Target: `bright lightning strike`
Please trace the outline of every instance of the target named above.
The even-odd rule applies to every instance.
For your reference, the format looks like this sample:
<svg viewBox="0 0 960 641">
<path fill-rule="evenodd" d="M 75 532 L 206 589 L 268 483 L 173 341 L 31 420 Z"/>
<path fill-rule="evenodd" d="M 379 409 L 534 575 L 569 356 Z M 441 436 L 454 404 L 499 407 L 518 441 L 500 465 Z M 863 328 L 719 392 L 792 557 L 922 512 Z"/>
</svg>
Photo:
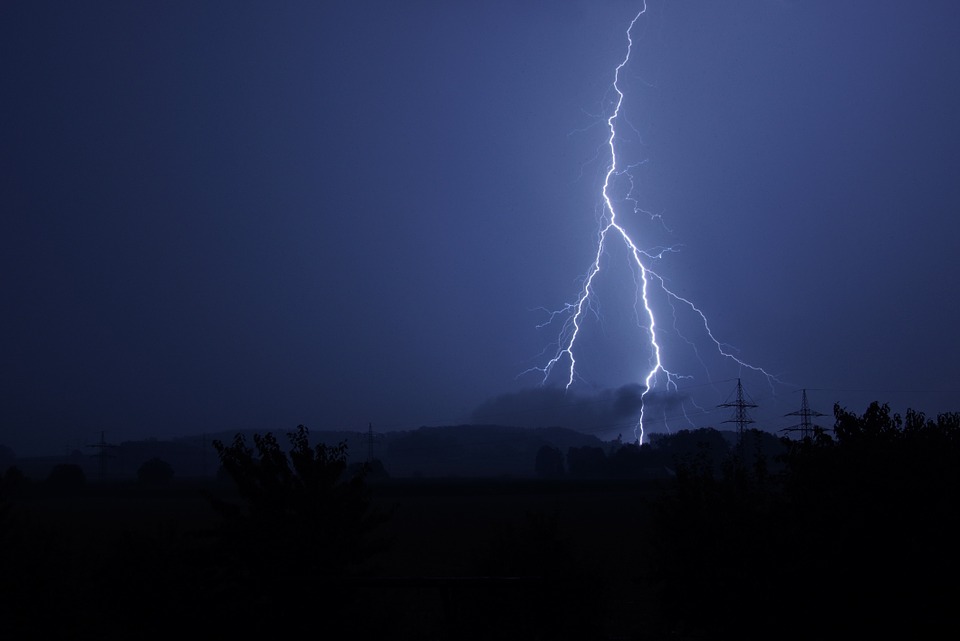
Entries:
<svg viewBox="0 0 960 641">
<path fill-rule="evenodd" d="M 643 388 L 640 398 L 640 409 L 635 431 L 636 442 L 643 443 L 645 414 L 647 396 L 661 379 L 667 391 L 676 391 L 679 380 L 691 377 L 669 370 L 665 365 L 657 318 L 651 299 L 651 287 L 658 287 L 668 298 L 676 320 L 676 304 L 688 308 L 699 320 L 706 335 L 721 356 L 744 368 L 764 375 L 771 387 L 778 379 L 760 367 L 748 364 L 735 356 L 715 337 L 704 313 L 692 301 L 677 294 L 668 287 L 663 277 L 651 269 L 650 264 L 668 252 L 677 251 L 672 247 L 657 247 L 653 249 L 642 249 L 618 220 L 617 210 L 610 192 L 612 181 L 623 175 L 633 184 L 630 172 L 643 162 L 621 168 L 617 152 L 617 126 L 625 96 L 620 84 L 622 70 L 630 63 L 634 43 L 632 30 L 648 9 L 645 3 L 626 28 L 627 47 L 625 56 L 615 68 L 612 88 L 616 97 L 612 112 L 606 119 L 608 134 L 606 145 L 609 151 L 609 160 L 601 192 L 603 207 L 595 255 L 576 301 L 549 313 L 549 319 L 539 327 L 548 325 L 558 318 L 564 318 L 556 351 L 543 367 L 532 368 L 542 373 L 544 384 L 556 368 L 566 366 L 565 386 L 568 390 L 577 378 L 577 343 L 588 311 L 594 312 L 595 280 L 602 270 L 602 260 L 611 242 L 622 242 L 627 248 L 635 275 L 637 291 L 635 305 L 638 312 L 638 327 L 646 333 L 650 348 L 649 369 L 641 375 Z M 640 314 L 645 315 L 646 323 L 639 322 Z M 680 335 L 684 340 L 696 349 L 692 342 Z"/>
</svg>

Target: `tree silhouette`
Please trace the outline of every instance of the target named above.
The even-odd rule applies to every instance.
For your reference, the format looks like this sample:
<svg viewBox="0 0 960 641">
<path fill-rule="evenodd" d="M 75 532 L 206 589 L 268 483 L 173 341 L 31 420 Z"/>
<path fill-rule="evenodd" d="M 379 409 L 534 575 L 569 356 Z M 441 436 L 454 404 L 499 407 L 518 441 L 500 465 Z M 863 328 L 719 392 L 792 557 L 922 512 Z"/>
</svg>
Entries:
<svg viewBox="0 0 960 641">
<path fill-rule="evenodd" d="M 840 636 L 860 638 L 908 632 L 913 636 L 957 635 L 958 627 L 953 614 L 957 591 L 948 581 L 960 571 L 960 509 L 960 414 L 940 414 L 935 421 L 911 410 L 901 417 L 882 404 L 872 403 L 861 416 L 835 406 L 834 438 L 818 429 L 812 438 L 793 443 L 784 438 L 782 465 L 764 477 L 727 466 L 719 476 L 699 466 L 680 467 L 673 490 L 658 502 L 647 541 L 650 575 L 659 585 L 659 608 L 669 620 L 682 622 L 687 633 L 719 638 L 819 637 L 828 627 Z M 791 618 L 789 630 L 782 628 L 782 600 L 793 598 L 804 616 Z"/>
<path fill-rule="evenodd" d="M 608 458 L 611 474 L 614 478 L 625 479 L 650 478 L 659 471 L 659 458 L 653 451 L 653 447 L 648 444 L 639 445 L 632 443 L 621 445 Z"/>
<path fill-rule="evenodd" d="M 252 529 L 279 542 L 310 534 L 312 548 L 323 551 L 319 554 L 311 554 L 309 560 L 312 570 L 327 574 L 338 574 L 366 559 L 369 553 L 366 536 L 379 520 L 370 513 L 369 499 L 363 473 L 342 481 L 347 466 L 345 442 L 332 447 L 322 443 L 310 447 L 307 427 L 301 425 L 289 435 L 292 445 L 289 456 L 283 452 L 273 434 L 254 435 L 256 454 L 246 444 L 242 435 L 238 435 L 229 447 L 216 440 L 214 446 L 227 473 L 235 482 L 246 509 L 220 502 L 215 505 L 231 527 L 247 530 Z"/>
<path fill-rule="evenodd" d="M 15 464 L 16 460 L 16 456 L 13 450 L 9 447 L 4 445 L 0 445 L 0 474 L 4 473 L 4 471 Z"/>
<path fill-rule="evenodd" d="M 155 457 L 148 460 L 139 467 L 137 473 L 138 480 L 143 484 L 152 485 L 162 485 L 170 482 L 174 475 L 173 467 L 167 462 Z"/>
<path fill-rule="evenodd" d="M 713 428 L 700 428 L 695 430 L 683 429 L 671 434 L 659 434 L 653 441 L 654 448 L 658 450 L 676 471 L 690 472 L 698 475 L 702 474 L 718 476 L 731 454 L 730 447 L 720 432 Z"/>
<path fill-rule="evenodd" d="M 545 444 L 539 448 L 536 455 L 535 462 L 535 470 L 537 475 L 542 478 L 558 478 L 564 476 L 564 466 L 562 453 L 558 448 Z"/>
<path fill-rule="evenodd" d="M 588 478 L 601 478 L 609 475 L 605 453 L 602 448 L 589 446 L 569 447 L 567 454 L 567 469 L 571 477 Z"/>
<path fill-rule="evenodd" d="M 86 476 L 80 465 L 71 463 L 62 463 L 54 466 L 51 470 L 46 480 L 47 486 L 52 489 L 66 492 L 73 491 L 77 491 L 84 487 L 86 483 Z"/>
<path fill-rule="evenodd" d="M 212 504 L 223 519 L 214 534 L 216 542 L 212 561 L 217 579 L 215 589 L 221 592 L 221 600 L 235 616 L 243 616 L 247 607 L 258 607 L 277 616 L 282 612 L 317 606 L 321 599 L 331 608 L 346 608 L 351 596 L 341 583 L 335 590 L 331 580 L 342 581 L 345 577 L 364 573 L 380 547 L 371 535 L 383 517 L 372 512 L 363 474 L 344 480 L 347 447 L 343 442 L 333 447 L 322 443 L 310 447 L 308 429 L 302 425 L 289 435 L 292 447 L 288 453 L 283 452 L 273 434 L 254 435 L 255 452 L 238 433 L 231 445 L 213 441 L 224 470 L 235 482 L 240 504 L 217 499 Z M 278 621 L 259 621 L 265 631 L 277 632 Z M 309 627 L 308 621 L 288 622 L 300 631 L 299 624 Z M 249 633 L 250 626 L 240 626 Z"/>
</svg>

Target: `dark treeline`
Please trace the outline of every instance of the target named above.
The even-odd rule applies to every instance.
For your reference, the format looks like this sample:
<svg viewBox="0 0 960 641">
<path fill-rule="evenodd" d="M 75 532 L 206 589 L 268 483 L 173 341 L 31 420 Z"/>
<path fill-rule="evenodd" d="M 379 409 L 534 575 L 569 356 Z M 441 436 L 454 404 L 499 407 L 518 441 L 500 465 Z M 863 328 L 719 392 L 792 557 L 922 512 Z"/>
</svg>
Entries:
<svg viewBox="0 0 960 641">
<path fill-rule="evenodd" d="M 728 459 L 720 472 L 695 464 L 678 466 L 676 483 L 656 506 L 644 577 L 657 584 L 661 614 L 690 633 L 723 638 L 742 636 L 778 638 L 859 638 L 906 634 L 917 639 L 956 635 L 958 544 L 960 540 L 960 413 L 947 413 L 931 419 L 920 413 L 891 414 L 888 406 L 873 403 L 862 416 L 836 406 L 833 435 L 817 427 L 812 438 L 783 442 L 789 448 L 781 458 L 782 470 L 773 475 L 762 456 L 749 460 Z"/>
<path fill-rule="evenodd" d="M 789 441 L 756 429 L 746 430 L 740 440 L 735 432 L 722 432 L 713 428 L 686 429 L 670 434 L 655 434 L 650 442 L 639 445 L 618 440 L 603 447 L 585 445 L 568 447 L 565 453 L 560 447 L 544 445 L 537 451 L 535 462 L 536 475 L 542 478 L 599 479 L 659 479 L 676 477 L 677 467 L 694 468 L 717 474 L 731 461 L 738 447 L 748 460 L 761 460 L 775 471 L 783 468 L 783 455 L 788 451 Z"/>
<path fill-rule="evenodd" d="M 288 435 L 287 445 L 270 434 L 213 443 L 221 466 L 220 480 L 192 488 L 171 484 L 171 470 L 160 459 L 144 463 L 129 488 L 85 482 L 66 466 L 43 483 L 28 481 L 11 466 L 0 481 L 0 632 L 7 638 L 107 639 L 198 634 L 215 638 L 298 635 L 403 639 L 571 639 L 858 638 L 894 634 L 954 636 L 960 523 L 960 415 L 892 414 L 887 406 L 873 403 L 861 416 L 836 406 L 834 426 L 799 442 L 748 430 L 740 443 L 713 429 L 682 431 L 643 445 L 540 447 L 530 464 L 544 480 L 514 485 L 513 493 L 434 495 L 385 481 L 385 470 L 348 462 L 345 445 L 313 444 L 303 426 Z"/>
<path fill-rule="evenodd" d="M 310 436 L 329 445 L 346 443 L 349 462 L 365 462 L 370 456 L 383 461 L 393 477 L 452 477 L 532 476 L 535 453 L 545 443 L 565 450 L 572 446 L 603 446 L 604 442 L 596 436 L 558 427 L 530 428 L 496 425 L 450 425 L 370 434 L 359 431 L 335 430 L 313 431 Z M 162 440 L 153 438 L 137 441 L 125 441 L 101 446 L 97 443 L 64 454 L 18 458 L 13 451 L 0 445 L 0 471 L 14 464 L 28 477 L 35 480 L 44 479 L 55 465 L 71 465 L 82 470 L 86 478 L 93 481 L 130 479 L 138 477 L 142 464 L 152 459 L 158 459 L 169 464 L 178 479 L 216 476 L 219 467 L 215 450 L 211 446 L 212 440 L 231 441 L 237 432 L 226 432 Z M 258 430 L 246 430 L 241 433 L 250 441 Z"/>
</svg>

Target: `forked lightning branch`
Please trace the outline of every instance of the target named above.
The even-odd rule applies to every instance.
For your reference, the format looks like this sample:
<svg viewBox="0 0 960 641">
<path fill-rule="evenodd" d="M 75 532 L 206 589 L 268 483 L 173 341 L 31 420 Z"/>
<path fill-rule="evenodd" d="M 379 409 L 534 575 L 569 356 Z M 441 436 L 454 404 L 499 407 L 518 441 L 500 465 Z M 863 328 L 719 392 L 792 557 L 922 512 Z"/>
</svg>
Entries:
<svg viewBox="0 0 960 641">
<path fill-rule="evenodd" d="M 636 298 L 639 315 L 638 331 L 642 332 L 649 347 L 649 360 L 638 373 L 637 379 L 643 386 L 640 409 L 635 430 L 637 443 L 643 443 L 647 395 L 659 385 L 668 390 L 677 391 L 677 381 L 687 377 L 667 368 L 668 357 L 658 337 L 660 326 L 651 298 L 651 288 L 659 288 L 671 303 L 690 310 L 699 321 L 708 340 L 721 356 L 744 368 L 763 374 L 770 382 L 778 379 L 761 368 L 744 362 L 728 351 L 714 335 L 705 315 L 693 302 L 668 288 L 663 277 L 650 267 L 664 254 L 664 249 L 645 249 L 625 228 L 618 219 L 618 210 L 611 192 L 613 181 L 622 176 L 630 177 L 631 166 L 622 166 L 618 154 L 618 127 L 626 97 L 621 85 L 621 76 L 630 64 L 634 46 L 634 29 L 645 16 L 647 7 L 645 2 L 626 28 L 626 53 L 614 70 L 612 87 L 615 98 L 612 113 L 606 118 L 608 161 L 601 192 L 602 211 L 594 258 L 584 278 L 582 287 L 575 301 L 552 313 L 549 322 L 562 318 L 556 351 L 544 366 L 532 368 L 541 372 L 545 384 L 556 369 L 560 369 L 565 380 L 565 387 L 569 389 L 577 378 L 578 340 L 596 295 L 595 282 L 603 267 L 603 258 L 613 242 L 625 245 L 629 258 L 629 269 L 633 271 L 637 287 Z"/>
</svg>

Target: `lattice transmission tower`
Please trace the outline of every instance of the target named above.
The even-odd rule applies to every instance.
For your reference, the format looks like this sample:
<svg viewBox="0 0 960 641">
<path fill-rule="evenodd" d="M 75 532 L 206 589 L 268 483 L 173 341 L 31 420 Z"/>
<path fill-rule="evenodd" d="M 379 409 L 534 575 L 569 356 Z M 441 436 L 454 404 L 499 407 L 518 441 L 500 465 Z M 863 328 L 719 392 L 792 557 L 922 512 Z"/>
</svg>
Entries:
<svg viewBox="0 0 960 641">
<path fill-rule="evenodd" d="M 814 437 L 814 428 L 821 428 L 813 423 L 811 418 L 825 416 L 823 413 L 810 409 L 807 397 L 806 388 L 802 392 L 802 401 L 800 410 L 785 414 L 785 416 L 800 416 L 800 422 L 781 431 L 790 432 L 799 432 L 801 440 Z"/>
<path fill-rule="evenodd" d="M 754 421 L 749 415 L 747 410 L 751 408 L 756 408 L 758 405 L 749 400 L 744 392 L 741 380 L 738 377 L 735 395 L 735 400 L 723 403 L 717 406 L 725 408 L 729 407 L 734 408 L 734 413 L 732 418 L 722 422 L 727 423 L 735 423 L 737 426 L 737 449 L 742 461 L 743 456 L 744 438 L 745 429 L 747 425 L 754 423 Z"/>
<path fill-rule="evenodd" d="M 97 457 L 99 461 L 99 479 L 101 482 L 105 479 L 107 470 L 107 462 L 109 458 L 114 458 L 114 454 L 110 454 L 110 450 L 118 446 L 107 442 L 105 438 L 105 431 L 100 431 L 100 439 L 97 443 L 88 444 L 86 447 L 98 449 L 97 453 L 93 455 Z"/>
</svg>

